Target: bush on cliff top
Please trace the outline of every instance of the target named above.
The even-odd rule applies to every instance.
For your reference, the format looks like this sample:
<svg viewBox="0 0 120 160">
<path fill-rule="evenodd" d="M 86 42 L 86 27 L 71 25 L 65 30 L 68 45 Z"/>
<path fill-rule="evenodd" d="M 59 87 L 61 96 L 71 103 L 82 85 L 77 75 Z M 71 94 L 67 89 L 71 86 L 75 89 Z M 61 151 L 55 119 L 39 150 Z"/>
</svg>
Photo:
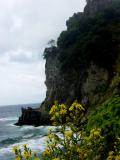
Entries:
<svg viewBox="0 0 120 160">
<path fill-rule="evenodd" d="M 85 16 L 84 13 L 80 13 L 76 14 L 67 21 L 67 30 L 62 32 L 59 37 L 57 43 L 58 46 L 56 48 L 57 52 L 55 53 L 59 55 L 59 59 L 61 63 L 61 67 L 62 71 L 66 72 L 71 69 L 79 70 L 82 67 L 88 67 L 91 61 L 93 61 L 93 62 L 101 67 L 107 68 L 109 71 L 112 68 L 117 56 L 120 32 L 119 27 L 120 29 L 120 4 L 118 4 L 107 9 L 100 13 L 96 13 L 93 17 L 89 16 Z M 49 48 L 49 52 L 45 50 L 44 54 L 46 59 L 49 55 L 54 55 L 54 51 L 52 51 L 53 50 Z"/>
<path fill-rule="evenodd" d="M 120 11 L 120 7 L 116 9 L 113 6 L 113 8 L 108 9 L 101 13 L 97 14 L 93 17 L 90 17 L 82 16 L 78 14 L 78 16 L 75 15 L 69 20 L 70 22 L 66 31 L 63 31 L 58 39 L 58 44 L 60 55 L 60 60 L 62 64 L 62 67 L 63 71 L 67 71 L 67 69 L 74 69 L 72 68 L 78 69 L 82 66 L 87 68 L 92 60 L 93 62 L 101 67 L 108 68 L 106 69 L 110 70 L 116 59 L 119 39 L 120 33 L 119 29 L 120 25 L 120 12 L 118 12 L 118 10 Z M 77 17 L 81 16 L 81 18 Z"/>
</svg>

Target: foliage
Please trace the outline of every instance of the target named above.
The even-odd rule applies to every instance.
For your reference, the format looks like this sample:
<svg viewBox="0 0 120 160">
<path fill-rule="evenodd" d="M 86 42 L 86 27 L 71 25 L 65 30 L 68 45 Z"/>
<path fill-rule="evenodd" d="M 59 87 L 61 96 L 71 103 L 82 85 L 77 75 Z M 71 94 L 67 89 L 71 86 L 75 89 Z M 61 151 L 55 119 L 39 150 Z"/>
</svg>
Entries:
<svg viewBox="0 0 120 160">
<path fill-rule="evenodd" d="M 55 158 L 56 159 L 61 160 L 59 159 L 66 160 L 75 160 L 92 159 L 99 156 L 101 156 L 97 154 L 102 150 L 102 142 L 104 138 L 100 135 L 101 131 L 100 129 L 95 129 L 91 130 L 90 135 L 87 136 L 84 130 L 83 129 L 83 121 L 85 121 L 84 114 L 84 108 L 76 101 L 69 107 L 63 104 L 59 105 L 57 103 L 50 109 L 51 119 L 56 127 L 58 127 L 58 133 L 52 133 L 51 130 L 48 138 L 47 147 L 44 153 L 45 159 L 46 159 L 50 160 Z M 62 123 L 64 119 L 65 123 Z"/>
<path fill-rule="evenodd" d="M 52 45 L 54 44 L 50 44 L 51 46 L 47 48 L 45 48 L 43 55 L 44 60 L 45 59 L 50 56 L 55 56 L 57 52 L 57 47 L 55 46 Z M 55 43 L 53 42 L 48 42 L 51 43 Z M 52 40 L 51 39 L 51 41 L 52 41 Z"/>
<path fill-rule="evenodd" d="M 22 154 L 22 150 L 18 147 L 20 146 L 14 146 L 13 151 L 15 155 L 15 160 L 40 160 L 40 158 L 38 157 L 36 152 L 32 152 L 30 148 L 29 149 L 25 143 L 23 146 L 24 150 Z"/>
<path fill-rule="evenodd" d="M 48 134 L 47 146 L 42 156 L 42 158 L 39 158 L 36 153 L 32 153 L 32 152 L 25 144 L 24 147 L 24 152 L 22 153 L 21 149 L 15 147 L 14 152 L 16 156 L 16 160 L 41 160 L 39 159 L 46 160 L 92 160 L 90 159 L 99 160 L 103 159 L 112 160 L 119 160 L 120 158 L 120 139 L 117 133 L 113 142 L 110 138 L 109 141 L 113 143 L 113 147 L 108 150 L 105 150 L 108 144 L 106 142 L 105 144 L 106 136 L 103 135 L 103 128 L 101 125 L 102 129 L 98 128 L 91 129 L 89 134 L 85 131 L 83 125 L 85 121 L 85 110 L 82 105 L 75 101 L 71 106 L 67 106 L 64 104 L 58 104 L 56 101 L 55 104 L 51 109 L 50 111 L 51 119 L 53 123 L 57 128 L 58 132 L 54 132 L 53 133 L 51 129 L 49 135 Z M 111 104 L 118 104 L 117 97 L 110 102 L 107 103 Z M 110 107 L 109 111 L 112 111 L 113 107 Z M 117 107 L 116 110 L 113 114 L 117 113 Z M 109 112 L 105 111 L 107 115 L 107 113 Z M 102 117 L 104 118 L 103 114 Z M 95 127 L 95 125 L 92 126 Z"/>
<path fill-rule="evenodd" d="M 114 151 L 109 151 L 108 155 L 107 160 L 120 160 L 120 138 L 117 138 L 116 142 L 114 144 Z"/>
<path fill-rule="evenodd" d="M 51 39 L 52 40 L 49 40 L 48 44 L 50 47 L 54 47 L 56 44 L 55 40 Z"/>
<path fill-rule="evenodd" d="M 87 16 L 80 14 L 81 13 L 76 14 L 67 21 L 67 30 L 62 32 L 57 42 L 60 55 L 59 58 L 61 62 L 63 71 L 66 72 L 71 69 L 75 69 L 74 68 L 79 70 L 81 66 L 85 68 L 89 66 L 90 62 L 92 61 L 96 64 L 109 70 L 111 70 L 111 68 L 114 63 L 115 62 L 118 51 L 118 47 L 120 31 L 119 29 L 120 27 L 120 5 L 118 4 L 119 5 L 114 5 L 105 10 L 98 13 L 92 17 L 91 16 Z"/>
<path fill-rule="evenodd" d="M 109 149 L 113 149 L 114 145 L 113 144 L 116 138 L 120 136 L 120 121 L 119 117 L 120 113 L 120 97 L 118 96 L 114 96 L 110 98 L 100 106 L 95 109 L 91 113 L 88 119 L 87 128 L 86 126 L 87 131 L 89 131 L 94 128 L 101 128 L 105 137 L 104 141 L 106 146 L 105 151 L 106 153 Z"/>
<path fill-rule="evenodd" d="M 87 129 L 87 130 L 91 131 L 90 130 L 96 127 L 100 127 L 100 128 L 105 130 L 106 129 L 109 127 L 115 126 L 114 127 L 113 129 L 116 134 L 120 135 L 120 129 L 119 131 L 120 125 L 120 121 L 119 117 L 120 111 L 120 97 L 118 96 L 114 96 L 110 98 L 100 106 L 99 106 L 93 111 L 92 112 L 88 118 Z"/>
<path fill-rule="evenodd" d="M 116 74 L 112 80 L 111 84 L 110 85 L 110 89 L 114 90 L 115 89 L 119 88 L 120 84 L 120 74 Z"/>
</svg>

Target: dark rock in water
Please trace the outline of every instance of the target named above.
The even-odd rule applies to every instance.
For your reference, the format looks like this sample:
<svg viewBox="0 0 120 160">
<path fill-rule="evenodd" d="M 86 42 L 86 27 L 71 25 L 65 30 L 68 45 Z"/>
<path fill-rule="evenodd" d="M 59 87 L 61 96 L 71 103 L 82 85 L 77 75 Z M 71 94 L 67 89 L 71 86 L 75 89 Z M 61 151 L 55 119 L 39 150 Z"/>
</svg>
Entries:
<svg viewBox="0 0 120 160">
<path fill-rule="evenodd" d="M 20 116 L 18 121 L 15 125 L 21 126 L 22 125 L 32 125 L 36 126 L 45 125 L 49 125 L 50 123 L 50 117 L 48 113 L 42 112 L 36 109 L 33 109 L 29 107 L 27 109 L 23 108 L 22 109 L 22 115 Z"/>
</svg>

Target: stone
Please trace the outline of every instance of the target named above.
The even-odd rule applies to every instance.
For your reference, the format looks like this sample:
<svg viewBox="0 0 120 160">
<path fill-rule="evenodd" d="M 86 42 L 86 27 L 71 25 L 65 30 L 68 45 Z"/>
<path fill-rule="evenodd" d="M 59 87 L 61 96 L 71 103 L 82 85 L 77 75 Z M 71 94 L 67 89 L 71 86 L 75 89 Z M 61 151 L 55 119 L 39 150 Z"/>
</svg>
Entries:
<svg viewBox="0 0 120 160">
<path fill-rule="evenodd" d="M 35 126 L 46 125 L 50 125 L 50 118 L 48 113 L 41 112 L 35 109 L 33 109 L 29 107 L 27 109 L 23 108 L 22 108 L 21 112 L 22 111 L 21 117 L 20 115 L 18 122 L 14 125 L 22 126 L 23 125 L 31 125 Z"/>
</svg>

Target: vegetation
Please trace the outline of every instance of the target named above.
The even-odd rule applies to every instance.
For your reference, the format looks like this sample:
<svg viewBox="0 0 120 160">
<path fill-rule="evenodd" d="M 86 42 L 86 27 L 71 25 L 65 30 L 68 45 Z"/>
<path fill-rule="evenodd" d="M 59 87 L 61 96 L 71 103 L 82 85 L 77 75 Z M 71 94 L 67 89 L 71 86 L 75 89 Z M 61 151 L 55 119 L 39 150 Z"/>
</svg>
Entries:
<svg viewBox="0 0 120 160">
<path fill-rule="evenodd" d="M 120 113 L 120 97 L 118 96 L 114 96 L 110 98 L 100 106 L 99 106 L 95 109 L 92 112 L 89 116 L 87 125 L 86 130 L 89 131 L 94 128 L 101 128 L 102 132 L 104 136 L 104 142 L 106 147 L 104 152 L 106 152 L 110 149 L 113 149 L 114 147 L 114 145 L 113 145 L 116 138 L 116 137 L 120 137 L 120 121 L 119 117 Z"/>
<path fill-rule="evenodd" d="M 89 131 L 94 128 L 99 127 L 104 130 L 107 130 L 108 126 L 109 128 L 113 128 L 114 133 L 118 135 L 115 136 L 120 136 L 120 129 L 119 131 L 120 125 L 120 121 L 119 117 L 120 113 L 120 97 L 116 95 L 117 96 L 114 96 L 110 98 L 100 106 L 99 106 L 95 109 L 94 109 L 88 118 L 87 129 Z"/>
<path fill-rule="evenodd" d="M 58 45 L 60 49 L 61 54 L 60 55 L 60 59 L 63 64 L 63 67 L 70 69 L 71 63 L 73 68 L 79 69 L 81 67 L 88 67 L 91 61 L 100 66 L 106 68 L 110 70 L 111 64 L 113 64 L 115 61 L 118 51 L 117 52 L 118 42 L 118 38 L 117 33 L 118 35 L 120 34 L 119 29 L 120 23 L 120 12 L 116 9 L 116 11 L 114 7 L 108 9 L 101 13 L 97 14 L 93 17 L 88 17 L 82 16 L 80 20 L 77 20 L 76 16 L 75 16 L 70 19 L 70 23 L 67 31 L 63 31 L 60 36 L 58 40 Z M 120 11 L 120 7 L 119 10 Z"/>
<path fill-rule="evenodd" d="M 16 147 L 14 148 L 14 152 L 16 156 L 16 160 L 41 160 L 39 159 L 46 160 L 92 160 L 90 159 L 100 160 L 104 159 L 111 160 L 119 160 L 120 158 L 120 149 L 119 126 L 120 124 L 118 120 L 118 116 L 120 111 L 120 98 L 116 96 L 109 100 L 104 104 L 102 105 L 100 109 L 96 110 L 96 112 L 91 114 L 90 118 L 88 123 L 87 130 L 89 130 L 89 133 L 85 131 L 84 126 L 86 120 L 85 115 L 85 111 L 82 105 L 75 101 L 71 106 L 67 106 L 63 104 L 58 105 L 57 101 L 50 111 L 52 123 L 57 127 L 57 132 L 52 132 L 50 129 L 50 132 L 48 136 L 47 145 L 46 149 L 41 158 L 38 157 L 36 153 L 32 153 L 32 152 L 25 144 L 24 147 L 24 153 L 22 153 L 21 149 L 20 149 Z"/>
<path fill-rule="evenodd" d="M 79 70 L 80 68 L 84 68 L 89 66 L 92 60 L 95 64 L 96 64 L 109 70 L 111 70 L 112 65 L 115 63 L 116 58 L 118 51 L 119 38 L 120 32 L 119 27 L 120 29 L 120 5 L 115 3 L 107 9 L 101 12 L 96 13 L 94 16 L 85 16 L 84 14 L 80 13 L 75 14 L 66 22 L 67 26 L 67 30 L 62 32 L 59 37 L 57 43 L 57 53 L 59 53 L 59 59 L 61 62 L 61 70 L 65 72 L 72 69 Z M 47 58 L 46 54 L 47 55 L 51 54 L 52 50 L 51 48 L 51 52 L 44 52 L 45 58 Z M 53 53 L 54 55 L 54 50 Z"/>
</svg>

